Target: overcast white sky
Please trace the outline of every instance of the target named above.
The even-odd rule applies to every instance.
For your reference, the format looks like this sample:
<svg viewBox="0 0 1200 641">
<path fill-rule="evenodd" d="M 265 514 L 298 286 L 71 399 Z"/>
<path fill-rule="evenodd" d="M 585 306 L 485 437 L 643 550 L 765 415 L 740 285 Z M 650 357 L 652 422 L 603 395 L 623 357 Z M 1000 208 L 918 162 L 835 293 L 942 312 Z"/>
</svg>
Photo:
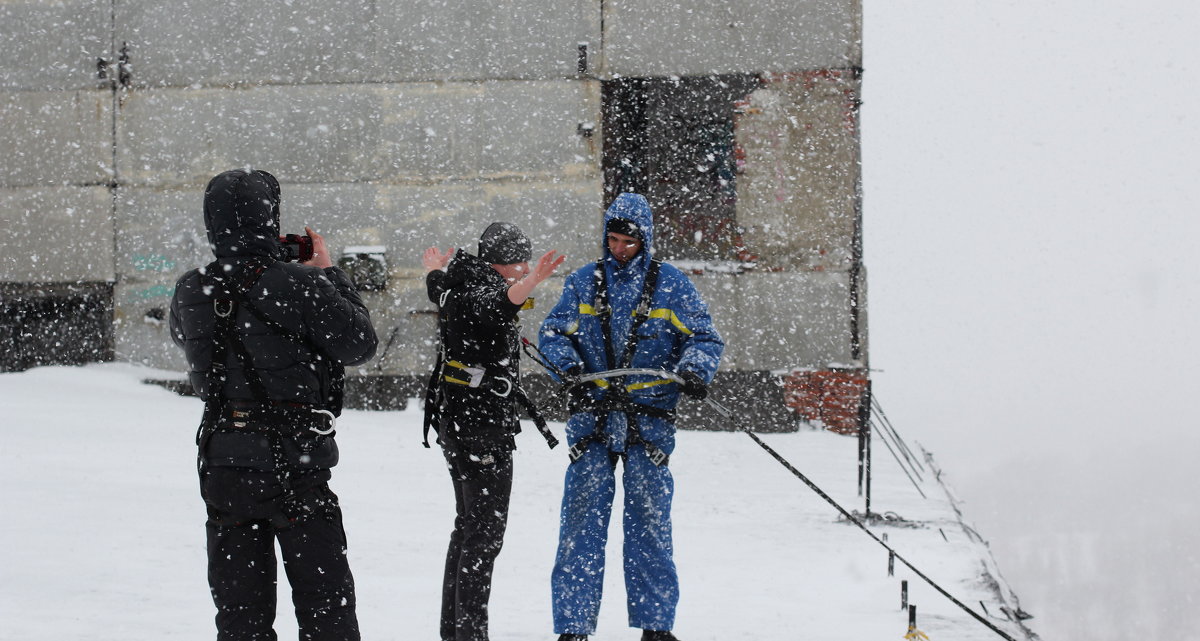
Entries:
<svg viewBox="0 0 1200 641">
<path fill-rule="evenodd" d="M 1181 0 L 1140 3 L 1123 1 L 865 0 L 863 133 L 865 258 L 869 272 L 871 353 L 877 395 L 901 433 L 935 451 L 964 500 L 1044 639 L 1200 638 L 1200 566 L 1196 460 L 1200 454 L 1200 378 L 1195 373 L 1199 353 L 1200 271 L 1193 249 L 1200 237 L 1196 205 L 1200 110 L 1200 7 Z"/>
</svg>

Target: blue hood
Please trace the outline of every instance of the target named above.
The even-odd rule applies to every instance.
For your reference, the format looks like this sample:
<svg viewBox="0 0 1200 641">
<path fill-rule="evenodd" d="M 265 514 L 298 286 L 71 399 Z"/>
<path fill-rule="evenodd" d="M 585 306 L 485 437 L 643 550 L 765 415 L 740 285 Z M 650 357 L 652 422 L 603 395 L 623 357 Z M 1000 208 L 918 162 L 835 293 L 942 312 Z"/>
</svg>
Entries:
<svg viewBox="0 0 1200 641">
<path fill-rule="evenodd" d="M 626 219 L 636 224 L 641 232 L 643 240 L 643 246 L 641 252 L 625 267 L 643 271 L 647 268 L 652 257 L 653 237 L 653 218 L 650 206 L 646 198 L 640 194 L 630 193 L 622 193 L 611 203 L 604 215 L 604 224 L 602 228 L 602 241 L 603 255 L 606 263 L 615 268 L 618 264 L 609 251 L 607 245 L 607 230 L 610 219 Z"/>
</svg>

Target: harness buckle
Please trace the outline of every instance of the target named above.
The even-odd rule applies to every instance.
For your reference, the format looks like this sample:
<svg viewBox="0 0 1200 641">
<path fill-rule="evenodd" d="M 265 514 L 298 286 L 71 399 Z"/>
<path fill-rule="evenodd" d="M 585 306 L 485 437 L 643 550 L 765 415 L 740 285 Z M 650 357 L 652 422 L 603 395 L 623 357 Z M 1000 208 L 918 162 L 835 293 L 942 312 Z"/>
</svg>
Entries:
<svg viewBox="0 0 1200 641">
<path fill-rule="evenodd" d="M 651 462 L 656 466 L 661 466 L 667 463 L 669 459 L 669 455 L 659 448 L 649 443 L 643 442 L 648 456 Z"/>
<path fill-rule="evenodd" d="M 493 380 L 502 381 L 506 385 L 506 389 L 502 393 L 498 392 L 494 389 L 489 389 L 490 392 L 497 396 L 502 398 L 506 397 L 511 393 L 513 386 L 511 380 L 501 377 L 493 377 Z"/>
<path fill-rule="evenodd" d="M 221 318 L 227 318 L 233 313 L 234 303 L 232 299 L 214 299 L 213 303 L 215 315 Z M 222 311 L 222 302 L 226 305 L 224 311 Z"/>
<path fill-rule="evenodd" d="M 332 412 L 328 410 L 310 408 L 310 411 L 315 414 L 321 414 L 327 416 L 329 419 L 330 424 L 328 429 L 323 431 L 314 426 L 310 426 L 309 430 L 321 436 L 326 436 L 334 432 L 336 425 L 336 418 Z"/>
<path fill-rule="evenodd" d="M 479 388 L 486 370 L 482 368 L 465 366 L 460 368 L 470 374 L 470 379 L 468 383 L 468 387 L 473 388 Z"/>
<path fill-rule="evenodd" d="M 573 463 L 580 459 L 583 456 L 588 444 L 586 439 L 570 447 L 567 452 L 571 463 Z"/>
</svg>

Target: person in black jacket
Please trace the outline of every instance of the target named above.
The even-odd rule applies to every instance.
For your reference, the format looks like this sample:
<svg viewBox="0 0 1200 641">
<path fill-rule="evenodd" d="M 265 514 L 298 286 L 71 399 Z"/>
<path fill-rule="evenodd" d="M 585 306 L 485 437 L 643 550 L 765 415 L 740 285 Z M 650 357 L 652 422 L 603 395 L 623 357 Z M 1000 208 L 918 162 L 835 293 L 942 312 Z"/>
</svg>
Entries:
<svg viewBox="0 0 1200 641">
<path fill-rule="evenodd" d="M 344 367 L 372 359 L 378 342 L 367 311 L 346 274 L 333 266 L 323 237 L 306 227 L 314 253 L 302 263 L 283 262 L 279 231 L 280 184 L 266 171 L 231 170 L 212 178 L 204 193 L 204 220 L 216 261 L 179 278 L 171 304 L 170 323 L 172 338 L 186 353 L 191 384 L 206 406 L 198 438 L 201 493 L 207 507 L 208 577 L 215 606 L 219 641 L 275 639 L 276 575 L 275 540 L 279 542 L 298 620 L 301 639 L 319 641 L 359 640 L 354 585 L 346 554 L 346 540 L 337 496 L 329 489 L 330 469 L 339 461 L 332 421 L 340 412 Z"/>
<path fill-rule="evenodd" d="M 488 607 L 493 566 L 502 545 L 506 527 L 513 470 L 514 436 L 520 429 L 515 402 L 525 397 L 519 382 L 520 336 L 517 315 L 536 285 L 549 276 L 566 259 L 552 251 L 544 254 L 530 273 L 531 242 L 519 228 L 507 223 L 492 223 L 480 238 L 478 258 L 464 251 L 427 249 L 423 257 L 429 298 L 439 306 L 440 352 L 426 405 L 426 426 L 436 429 L 450 472 L 456 500 L 456 517 L 448 549 L 443 586 L 440 632 L 442 641 L 488 641 Z"/>
</svg>

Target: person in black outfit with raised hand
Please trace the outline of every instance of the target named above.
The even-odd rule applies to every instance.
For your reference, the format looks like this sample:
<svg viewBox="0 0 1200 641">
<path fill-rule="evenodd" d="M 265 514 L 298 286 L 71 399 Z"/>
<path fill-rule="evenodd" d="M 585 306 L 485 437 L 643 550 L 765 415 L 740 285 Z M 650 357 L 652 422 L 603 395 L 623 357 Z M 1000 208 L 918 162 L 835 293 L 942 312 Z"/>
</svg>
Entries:
<svg viewBox="0 0 1200 641">
<path fill-rule="evenodd" d="M 366 362 L 375 354 L 377 338 L 366 309 L 346 274 L 332 265 L 323 237 L 307 228 L 313 255 L 303 262 L 286 262 L 279 232 L 280 183 L 268 172 L 239 170 L 224 172 L 211 180 L 204 193 L 204 220 L 216 260 L 204 268 L 190 271 L 179 279 L 171 304 L 170 323 L 172 338 L 186 353 L 191 384 L 206 406 L 198 438 L 201 493 L 207 507 L 208 577 L 215 606 L 218 641 L 273 640 L 276 609 L 276 539 L 280 544 L 302 641 L 357 641 L 360 637 L 355 609 L 355 594 L 338 497 L 327 486 L 339 454 L 333 438 L 333 418 L 340 413 L 344 366 Z"/>
<path fill-rule="evenodd" d="M 488 606 L 494 562 L 501 548 L 506 527 L 513 470 L 514 436 L 520 429 L 515 402 L 529 406 L 519 383 L 520 338 L 517 314 L 536 285 L 552 274 L 565 258 L 548 251 L 530 272 L 531 242 L 515 224 L 492 223 L 480 238 L 478 257 L 462 251 L 427 249 L 423 257 L 429 298 L 439 306 L 440 351 L 426 402 L 426 430 L 435 429 L 450 471 L 456 502 L 456 516 L 447 554 L 443 590 L 440 632 L 442 641 L 488 641 Z"/>
</svg>

